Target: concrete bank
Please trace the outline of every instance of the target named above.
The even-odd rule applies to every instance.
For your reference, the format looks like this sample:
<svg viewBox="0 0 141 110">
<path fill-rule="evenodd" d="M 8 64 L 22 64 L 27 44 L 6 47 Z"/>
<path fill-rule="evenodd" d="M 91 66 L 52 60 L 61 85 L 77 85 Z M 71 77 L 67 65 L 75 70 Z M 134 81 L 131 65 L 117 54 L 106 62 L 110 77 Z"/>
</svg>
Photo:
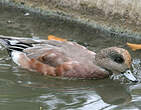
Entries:
<svg viewBox="0 0 141 110">
<path fill-rule="evenodd" d="M 140 14 L 141 6 L 141 0 L 2 0 L 3 3 L 13 4 L 15 6 L 21 7 L 29 10 L 41 12 L 44 14 L 46 12 L 71 19 L 73 20 L 77 20 L 78 22 L 82 22 L 92 26 L 99 27 L 106 30 L 110 31 L 116 34 L 136 36 L 140 37 L 139 36 L 141 33 L 141 12 Z"/>
</svg>

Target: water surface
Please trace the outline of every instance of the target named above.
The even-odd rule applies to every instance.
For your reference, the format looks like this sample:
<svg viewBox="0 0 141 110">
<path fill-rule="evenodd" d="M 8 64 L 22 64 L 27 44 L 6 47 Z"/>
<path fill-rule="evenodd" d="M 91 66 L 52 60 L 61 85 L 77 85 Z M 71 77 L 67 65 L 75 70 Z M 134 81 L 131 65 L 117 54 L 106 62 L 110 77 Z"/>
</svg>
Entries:
<svg viewBox="0 0 141 110">
<path fill-rule="evenodd" d="M 124 81 L 118 80 L 105 79 L 101 80 L 75 80 L 61 79 L 49 77 L 44 77 L 34 72 L 32 72 L 22 69 L 13 63 L 8 56 L 6 50 L 1 50 L 0 53 L 0 110 L 87 110 L 118 110 L 122 109 L 127 110 L 137 110 L 141 109 L 141 84 L 139 83 L 134 84 L 128 81 Z M 94 51 L 97 51 L 102 48 L 113 46 L 117 46 L 122 47 L 127 49 L 131 52 L 133 59 L 133 70 L 140 81 L 141 77 L 141 60 L 140 62 L 141 55 L 141 51 L 133 52 L 128 48 L 127 48 L 125 44 L 127 41 L 132 42 L 141 42 L 141 40 L 135 40 L 131 38 L 124 38 L 118 37 L 113 34 L 103 32 L 103 31 L 86 26 L 82 24 L 76 23 L 50 16 L 43 16 L 35 14 L 32 14 L 23 10 L 18 9 L 0 5 L 0 34 L 4 35 L 28 37 L 37 37 L 47 39 L 47 36 L 51 34 L 60 37 L 65 38 L 70 40 L 74 40 Z"/>
</svg>

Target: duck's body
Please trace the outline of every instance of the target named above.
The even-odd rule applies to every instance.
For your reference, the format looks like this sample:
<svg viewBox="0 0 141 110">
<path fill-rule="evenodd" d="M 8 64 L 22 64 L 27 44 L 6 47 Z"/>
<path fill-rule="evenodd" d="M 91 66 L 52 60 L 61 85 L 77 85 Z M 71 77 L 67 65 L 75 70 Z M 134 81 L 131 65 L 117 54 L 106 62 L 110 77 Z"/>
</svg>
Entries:
<svg viewBox="0 0 141 110">
<path fill-rule="evenodd" d="M 13 61 L 22 67 L 30 70 L 34 70 L 44 75 L 48 75 L 64 77 L 88 78 L 104 78 L 108 76 L 113 72 L 122 72 L 129 68 L 130 68 L 131 63 L 131 59 L 130 55 L 127 50 L 121 48 L 113 47 L 101 50 L 98 54 L 97 54 L 78 44 L 74 42 L 65 41 L 47 40 L 38 40 L 23 38 L 19 39 L 19 38 L 5 38 L 0 37 L 2 39 L 1 43 L 9 50 L 12 57 Z"/>
</svg>

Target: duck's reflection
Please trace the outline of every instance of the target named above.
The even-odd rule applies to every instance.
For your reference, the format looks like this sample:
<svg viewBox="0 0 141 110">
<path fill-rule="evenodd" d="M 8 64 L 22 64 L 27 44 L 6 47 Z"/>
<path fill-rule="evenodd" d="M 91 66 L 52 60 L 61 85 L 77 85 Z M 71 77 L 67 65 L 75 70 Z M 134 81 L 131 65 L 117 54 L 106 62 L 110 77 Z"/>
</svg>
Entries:
<svg viewBox="0 0 141 110">
<path fill-rule="evenodd" d="M 116 105 L 126 103 L 130 101 L 131 101 L 131 96 L 127 89 L 128 88 L 124 85 L 122 85 L 117 81 L 109 80 L 105 80 L 95 87 L 95 92 L 96 90 L 97 94 L 101 96 L 101 98 L 105 103 L 112 104 Z"/>
<path fill-rule="evenodd" d="M 42 82 L 34 84 L 34 83 L 29 85 L 27 84 L 21 84 L 24 86 L 30 86 L 36 88 L 45 89 L 45 90 L 47 89 L 51 91 L 50 93 L 46 93 L 46 96 L 45 93 L 42 97 L 42 99 L 44 95 L 45 97 L 50 94 L 54 95 L 55 99 L 57 100 L 61 98 L 61 100 L 67 102 L 75 100 L 82 102 L 84 102 L 80 104 L 82 105 L 86 104 L 90 100 L 93 102 L 99 101 L 99 100 L 103 101 L 103 103 L 115 105 L 126 103 L 130 101 L 131 101 L 131 96 L 129 92 L 128 91 L 126 86 L 119 83 L 121 82 L 117 81 L 114 81 L 109 79 L 101 80 L 64 80 L 48 78 Z"/>
</svg>

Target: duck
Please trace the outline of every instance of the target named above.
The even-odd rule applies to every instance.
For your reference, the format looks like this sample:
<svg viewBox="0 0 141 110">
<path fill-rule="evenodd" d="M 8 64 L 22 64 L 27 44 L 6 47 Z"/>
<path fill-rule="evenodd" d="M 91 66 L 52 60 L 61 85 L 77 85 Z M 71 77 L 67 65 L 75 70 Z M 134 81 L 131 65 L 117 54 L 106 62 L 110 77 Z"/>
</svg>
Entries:
<svg viewBox="0 0 141 110">
<path fill-rule="evenodd" d="M 46 40 L 42 39 L 28 38 L 15 37 L 7 36 L 0 35 L 0 44 L 6 48 L 13 62 L 22 68 L 26 69 L 30 71 L 35 71 L 40 74 L 46 76 L 60 77 L 90 79 L 101 79 L 106 78 L 113 74 L 122 74 L 130 80 L 134 82 L 138 81 L 137 80 L 130 70 L 131 66 L 131 56 L 129 52 L 125 49 L 117 47 L 110 47 L 99 50 L 100 51 L 96 53 L 77 43 L 72 41 L 51 39 Z"/>
</svg>

